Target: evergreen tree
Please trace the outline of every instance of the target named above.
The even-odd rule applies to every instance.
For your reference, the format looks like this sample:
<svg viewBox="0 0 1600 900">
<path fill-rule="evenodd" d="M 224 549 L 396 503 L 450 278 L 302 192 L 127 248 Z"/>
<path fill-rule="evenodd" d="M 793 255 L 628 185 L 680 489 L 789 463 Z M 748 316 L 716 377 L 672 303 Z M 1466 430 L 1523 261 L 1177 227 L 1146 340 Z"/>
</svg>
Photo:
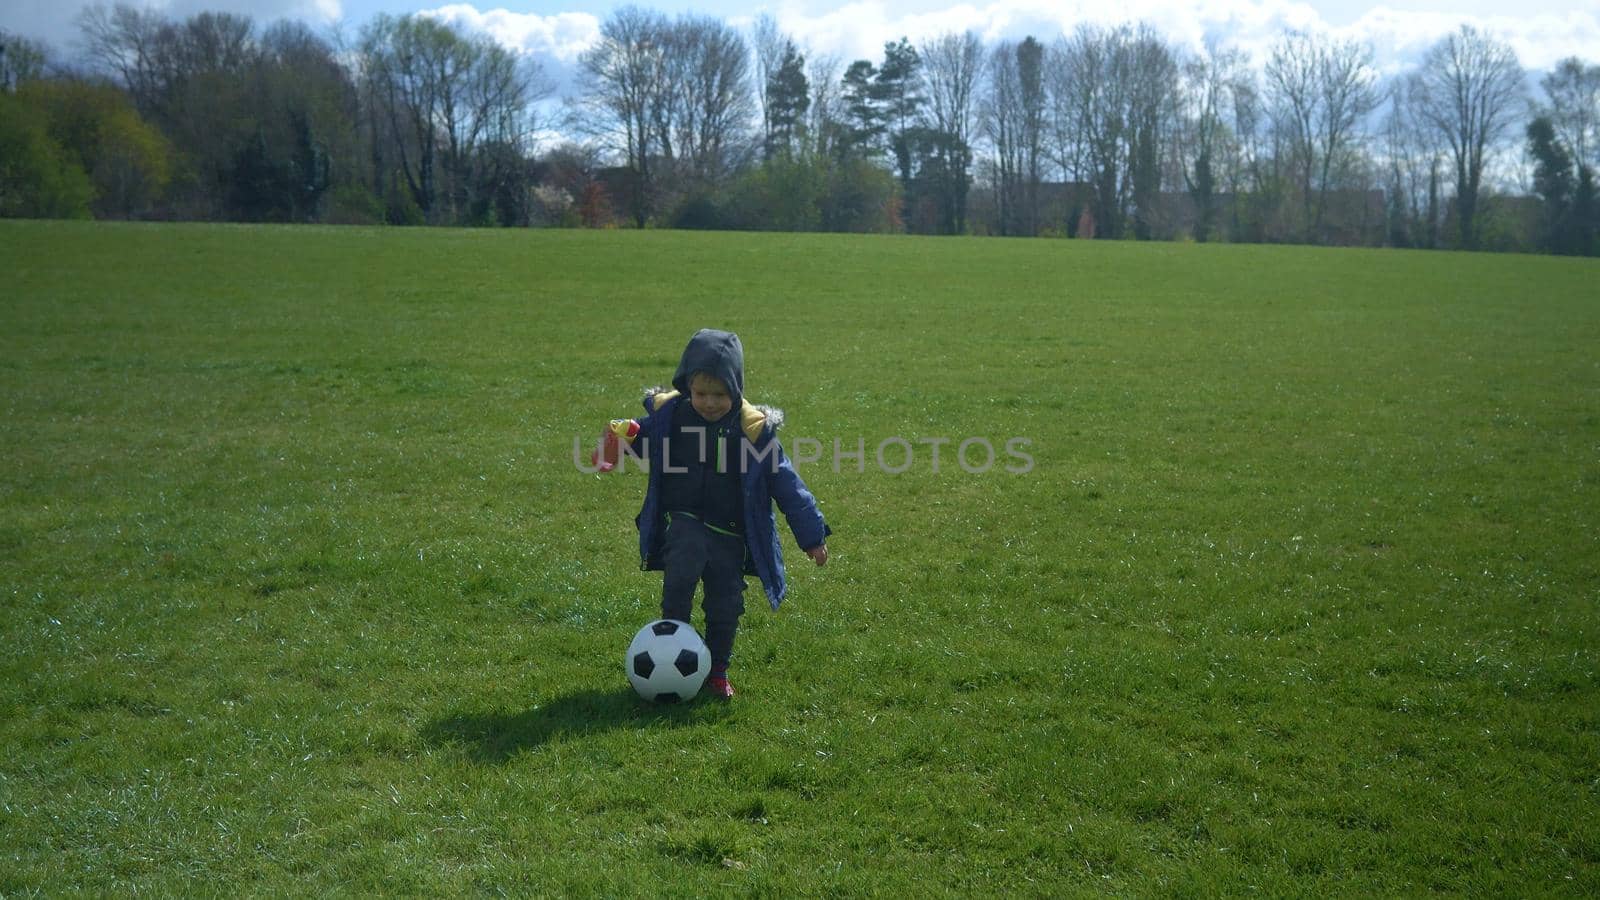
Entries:
<svg viewBox="0 0 1600 900">
<path fill-rule="evenodd" d="M 950 132 L 927 127 L 916 127 L 909 130 L 905 138 L 912 162 L 912 180 L 905 186 L 906 208 L 905 221 L 908 231 L 957 235 L 963 213 L 966 172 L 971 163 L 971 151 L 964 141 Z"/>
<path fill-rule="evenodd" d="M 797 138 L 802 129 L 810 103 L 810 86 L 804 70 L 805 58 L 796 49 L 792 42 L 786 42 L 781 63 L 773 72 L 765 88 L 769 130 L 765 156 L 769 160 L 778 155 L 792 156 Z"/>
<path fill-rule="evenodd" d="M 1574 201 L 1575 188 L 1571 158 L 1566 149 L 1556 137 L 1552 122 L 1547 116 L 1540 116 L 1533 120 L 1526 129 L 1530 154 L 1535 158 L 1534 189 L 1542 201 L 1543 211 L 1540 244 L 1547 251 L 1562 254 L 1578 253 Z"/>
<path fill-rule="evenodd" d="M 917 51 L 904 37 L 900 41 L 885 44 L 883 65 L 877 70 L 872 87 L 872 94 L 878 106 L 886 138 L 893 152 L 902 186 L 909 188 L 912 172 L 912 150 L 907 135 L 916 125 L 925 99 L 921 85 L 921 60 Z"/>
<path fill-rule="evenodd" d="M 882 153 L 882 140 L 885 130 L 882 110 L 878 102 L 877 68 L 869 60 L 857 60 L 849 66 L 843 78 L 843 89 L 847 119 L 845 139 L 840 148 L 842 156 L 874 157 Z"/>
<path fill-rule="evenodd" d="M 1594 170 L 1586 165 L 1580 165 L 1575 189 L 1572 214 L 1574 235 L 1573 252 L 1580 255 L 1591 256 L 1600 255 L 1600 194 L 1595 183 Z"/>
</svg>

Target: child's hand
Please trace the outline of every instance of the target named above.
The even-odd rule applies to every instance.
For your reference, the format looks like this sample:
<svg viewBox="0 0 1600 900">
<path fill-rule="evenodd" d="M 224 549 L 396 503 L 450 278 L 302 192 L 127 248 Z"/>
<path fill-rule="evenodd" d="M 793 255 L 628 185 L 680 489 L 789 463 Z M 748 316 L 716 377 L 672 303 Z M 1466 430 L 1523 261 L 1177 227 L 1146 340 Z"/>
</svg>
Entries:
<svg viewBox="0 0 1600 900">
<path fill-rule="evenodd" d="M 804 552 L 814 561 L 817 566 L 821 566 L 825 565 L 828 559 L 828 552 L 824 543 Z"/>
<path fill-rule="evenodd" d="M 610 472 L 615 468 L 622 452 L 622 443 L 633 439 L 639 433 L 640 427 L 638 421 L 626 419 L 610 420 L 608 425 L 602 432 L 601 440 L 591 458 L 591 464 L 600 472 Z"/>
</svg>

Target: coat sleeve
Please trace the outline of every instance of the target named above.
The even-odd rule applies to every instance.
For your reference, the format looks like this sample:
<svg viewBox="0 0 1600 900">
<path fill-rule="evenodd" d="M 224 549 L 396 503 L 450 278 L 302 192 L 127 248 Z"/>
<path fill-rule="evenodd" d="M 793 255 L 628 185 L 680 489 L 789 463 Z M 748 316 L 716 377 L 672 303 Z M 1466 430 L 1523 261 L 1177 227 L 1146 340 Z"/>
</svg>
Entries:
<svg viewBox="0 0 1600 900">
<path fill-rule="evenodd" d="M 826 537 L 832 533 L 818 507 L 817 502 L 784 453 L 780 443 L 773 439 L 774 449 L 777 459 L 777 466 L 771 477 L 770 490 L 773 499 L 784 515 L 801 549 L 805 552 L 825 543 Z"/>
</svg>

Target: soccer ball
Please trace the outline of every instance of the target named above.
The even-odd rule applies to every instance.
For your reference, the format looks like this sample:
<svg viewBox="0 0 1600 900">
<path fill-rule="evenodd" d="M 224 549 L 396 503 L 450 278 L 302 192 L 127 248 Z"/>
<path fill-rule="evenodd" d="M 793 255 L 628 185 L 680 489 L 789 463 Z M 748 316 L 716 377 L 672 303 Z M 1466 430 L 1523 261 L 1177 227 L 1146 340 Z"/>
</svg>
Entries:
<svg viewBox="0 0 1600 900">
<path fill-rule="evenodd" d="M 708 675 L 711 663 L 709 651 L 701 638 L 688 622 L 663 619 L 648 623 L 636 634 L 627 651 L 625 670 L 632 685 L 642 699 L 660 703 L 676 703 L 693 698 Z"/>
</svg>

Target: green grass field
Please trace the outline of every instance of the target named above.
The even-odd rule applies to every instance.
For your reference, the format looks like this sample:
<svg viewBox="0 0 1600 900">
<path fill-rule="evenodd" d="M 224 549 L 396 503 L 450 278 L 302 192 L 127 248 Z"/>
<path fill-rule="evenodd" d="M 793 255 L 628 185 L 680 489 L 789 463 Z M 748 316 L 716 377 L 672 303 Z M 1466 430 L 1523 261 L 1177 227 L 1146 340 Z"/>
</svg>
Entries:
<svg viewBox="0 0 1600 900">
<path fill-rule="evenodd" d="M 950 894 L 1600 894 L 1600 264 L 1566 259 L 1267 247 L 644 232 L 369 230 L 0 222 L 0 893 L 368 893 L 946 895 Z M 751 399 L 787 409 L 786 435 L 823 441 L 826 457 L 801 469 L 835 531 L 826 569 L 804 561 L 784 528 L 792 595 L 775 615 L 752 586 L 735 662 L 736 700 L 663 709 L 640 705 L 621 672 L 626 642 L 657 611 L 660 575 L 638 571 L 633 521 L 645 479 L 580 474 L 571 458 L 608 417 L 636 414 L 640 388 L 668 380 L 685 339 L 701 325 L 742 334 Z M 1003 455 L 985 474 L 953 464 L 956 441 L 986 437 Z M 918 450 L 903 475 L 879 471 L 872 449 L 898 436 Z M 832 439 L 867 445 L 866 471 L 832 464 Z M 1027 437 L 1034 470 L 1006 473 L 1003 443 Z M 946 438 L 937 472 L 923 439 Z"/>
</svg>

